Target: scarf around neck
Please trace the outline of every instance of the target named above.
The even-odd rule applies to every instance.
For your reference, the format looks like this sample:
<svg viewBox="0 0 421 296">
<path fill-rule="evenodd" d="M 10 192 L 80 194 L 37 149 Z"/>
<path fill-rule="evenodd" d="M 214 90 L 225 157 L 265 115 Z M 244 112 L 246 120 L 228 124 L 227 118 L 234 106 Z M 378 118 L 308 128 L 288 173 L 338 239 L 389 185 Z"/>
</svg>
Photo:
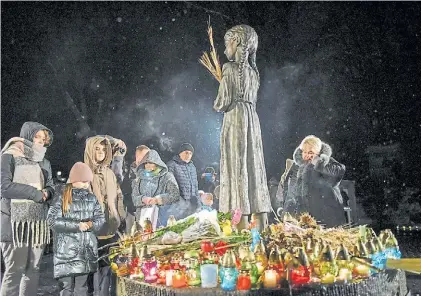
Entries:
<svg viewBox="0 0 421 296">
<path fill-rule="evenodd" d="M 43 161 L 47 148 L 40 145 L 34 143 L 26 139 L 19 137 L 13 137 L 7 142 L 1 151 L 2 154 L 11 154 L 15 157 L 24 157 L 32 161 L 38 162 Z"/>
<path fill-rule="evenodd" d="M 37 247 L 42 247 L 50 242 L 50 233 L 47 222 L 48 206 L 44 203 L 37 203 L 29 199 L 12 199 L 10 201 L 10 218 L 12 230 L 12 239 L 15 247 L 23 247 L 23 245 Z M 13 173 L 13 178 L 12 182 L 31 186 L 41 191 L 45 185 L 44 175 L 39 164 L 44 158 L 46 148 L 23 138 L 18 137 L 14 137 L 7 142 L 1 153 L 4 154 L 11 154 L 15 160 L 15 165 Z"/>
<path fill-rule="evenodd" d="M 144 170 L 144 175 L 147 177 L 153 177 L 158 176 L 162 169 L 163 168 L 157 167 L 156 169 L 152 171 Z"/>
</svg>

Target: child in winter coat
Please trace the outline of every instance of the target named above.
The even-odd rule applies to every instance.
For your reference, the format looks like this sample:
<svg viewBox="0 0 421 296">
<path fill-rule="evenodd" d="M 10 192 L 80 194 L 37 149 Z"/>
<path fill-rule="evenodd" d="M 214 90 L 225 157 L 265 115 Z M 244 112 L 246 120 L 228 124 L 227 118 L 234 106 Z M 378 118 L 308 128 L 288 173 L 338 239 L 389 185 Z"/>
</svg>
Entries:
<svg viewBox="0 0 421 296">
<path fill-rule="evenodd" d="M 61 296 L 73 295 L 86 295 L 88 291 L 86 283 L 89 274 L 97 271 L 98 266 L 97 262 L 98 256 L 97 240 L 96 235 L 100 230 L 105 222 L 105 218 L 100 205 L 95 195 L 90 192 L 90 185 L 93 180 L 93 174 L 89 166 L 81 162 L 77 162 L 72 168 L 70 172 L 69 181 L 65 188 L 63 193 L 49 210 L 47 219 L 50 227 L 53 231 L 54 235 L 54 278 L 59 279 L 60 293 Z"/>
</svg>

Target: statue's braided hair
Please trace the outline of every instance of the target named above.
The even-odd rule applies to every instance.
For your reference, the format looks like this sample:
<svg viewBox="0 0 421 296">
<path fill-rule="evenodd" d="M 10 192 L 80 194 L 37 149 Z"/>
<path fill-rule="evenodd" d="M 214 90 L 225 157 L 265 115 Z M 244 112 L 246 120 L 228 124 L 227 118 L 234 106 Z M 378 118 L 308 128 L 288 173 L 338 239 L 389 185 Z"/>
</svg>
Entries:
<svg viewBox="0 0 421 296">
<path fill-rule="evenodd" d="M 240 84 L 239 97 L 242 98 L 244 94 L 245 79 L 244 76 L 244 68 L 248 59 L 250 59 L 250 64 L 253 70 L 257 73 L 258 83 L 260 83 L 260 75 L 256 63 L 256 53 L 258 45 L 258 38 L 257 34 L 253 28 L 247 25 L 237 25 L 232 28 L 225 33 L 224 39 L 227 40 L 238 38 L 240 41 L 240 46 L 242 47 L 242 51 L 240 59 L 239 72 Z"/>
</svg>

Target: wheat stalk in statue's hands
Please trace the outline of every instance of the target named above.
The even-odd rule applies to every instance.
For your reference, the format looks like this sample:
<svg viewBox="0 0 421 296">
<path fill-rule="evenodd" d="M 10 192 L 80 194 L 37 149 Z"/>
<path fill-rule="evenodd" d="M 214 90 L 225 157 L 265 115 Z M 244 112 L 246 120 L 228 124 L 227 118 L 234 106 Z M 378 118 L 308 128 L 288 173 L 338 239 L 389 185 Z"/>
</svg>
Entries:
<svg viewBox="0 0 421 296">
<path fill-rule="evenodd" d="M 206 51 L 199 60 L 200 63 L 206 67 L 208 71 L 212 74 L 217 81 L 220 82 L 222 78 L 222 72 L 218 56 L 215 49 L 213 39 L 213 32 L 209 22 L 208 27 L 208 35 L 211 47 L 210 56 Z"/>
</svg>

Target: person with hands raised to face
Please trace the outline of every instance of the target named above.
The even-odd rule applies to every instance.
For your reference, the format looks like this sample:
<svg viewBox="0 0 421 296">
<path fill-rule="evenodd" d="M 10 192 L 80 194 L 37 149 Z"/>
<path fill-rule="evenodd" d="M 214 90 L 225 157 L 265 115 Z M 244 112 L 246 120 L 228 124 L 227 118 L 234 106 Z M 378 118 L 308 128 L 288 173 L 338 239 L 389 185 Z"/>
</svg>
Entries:
<svg viewBox="0 0 421 296">
<path fill-rule="evenodd" d="M 345 173 L 345 166 L 337 161 L 332 156 L 332 149 L 328 144 L 323 142 L 315 136 L 311 135 L 303 139 L 300 145 L 295 151 L 293 156 L 294 162 L 290 170 L 289 175 L 288 187 L 283 209 L 283 214 L 288 213 L 297 216 L 302 213 L 307 212 L 320 222 L 328 227 L 335 227 L 346 223 L 342 197 L 339 189 L 339 185 Z"/>
<path fill-rule="evenodd" d="M 89 166 L 81 162 L 77 162 L 72 168 L 70 172 L 69 181 L 64 190 L 62 195 L 50 209 L 48 213 L 48 223 L 54 234 L 54 277 L 59 281 L 60 295 L 64 296 L 71 295 L 86 295 L 88 292 L 87 279 L 88 281 L 88 274 L 96 272 L 98 268 L 98 254 L 96 234 L 99 233 L 105 222 L 104 214 L 98 201 L 95 195 L 90 192 L 90 184 L 93 179 L 93 174 Z"/>
<path fill-rule="evenodd" d="M 37 291 L 39 278 L 39 268 L 45 246 L 50 242 L 50 234 L 47 223 L 48 204 L 54 195 L 54 186 L 50 162 L 44 157 L 48 146 L 53 142 L 53 134 L 51 130 L 38 122 L 25 122 L 21 128 L 20 135 L 9 140 L 2 149 L 1 162 L 1 232 L 0 238 L 2 253 L 4 257 L 5 269 L 1 289 L 1 296 L 19 295 L 23 296 L 32 295 Z"/>
</svg>

